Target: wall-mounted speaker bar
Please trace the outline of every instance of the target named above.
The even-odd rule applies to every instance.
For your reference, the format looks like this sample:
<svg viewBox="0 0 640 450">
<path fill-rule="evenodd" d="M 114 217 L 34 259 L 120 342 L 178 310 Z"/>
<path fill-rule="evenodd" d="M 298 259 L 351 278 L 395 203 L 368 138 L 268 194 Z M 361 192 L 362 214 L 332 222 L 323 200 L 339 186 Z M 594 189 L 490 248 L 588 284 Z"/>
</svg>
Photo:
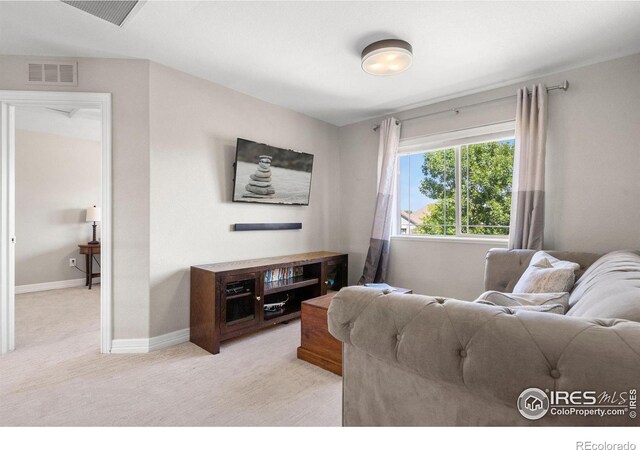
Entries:
<svg viewBox="0 0 640 450">
<path fill-rule="evenodd" d="M 302 223 L 243 223 L 241 224 L 234 224 L 234 231 L 243 231 L 266 230 L 283 230 L 302 229 Z"/>
</svg>

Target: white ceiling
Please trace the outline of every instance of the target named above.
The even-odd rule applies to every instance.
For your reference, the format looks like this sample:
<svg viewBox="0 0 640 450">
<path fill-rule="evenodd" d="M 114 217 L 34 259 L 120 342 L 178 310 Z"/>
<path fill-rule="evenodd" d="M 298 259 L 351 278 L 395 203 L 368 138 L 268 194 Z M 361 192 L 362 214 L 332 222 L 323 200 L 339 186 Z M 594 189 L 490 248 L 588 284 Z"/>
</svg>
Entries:
<svg viewBox="0 0 640 450">
<path fill-rule="evenodd" d="M 101 142 L 102 128 L 101 115 L 99 110 L 93 109 L 78 109 L 71 107 L 64 107 L 58 106 L 55 110 L 50 108 L 38 106 L 31 107 L 19 107 L 16 111 L 16 128 L 18 129 L 58 135 Z"/>
<path fill-rule="evenodd" d="M 0 2 L 0 54 L 50 56 L 125 57 L 150 59 L 256 97 L 338 125 L 342 125 L 441 99 L 617 57 L 640 52 L 640 2 L 373 2 L 160 2 L 148 1 L 120 28 L 60 2 Z M 400 38 L 410 42 L 414 49 L 414 64 L 408 71 L 392 77 L 377 77 L 364 73 L 360 67 L 360 50 L 371 42 L 383 38 Z"/>
</svg>

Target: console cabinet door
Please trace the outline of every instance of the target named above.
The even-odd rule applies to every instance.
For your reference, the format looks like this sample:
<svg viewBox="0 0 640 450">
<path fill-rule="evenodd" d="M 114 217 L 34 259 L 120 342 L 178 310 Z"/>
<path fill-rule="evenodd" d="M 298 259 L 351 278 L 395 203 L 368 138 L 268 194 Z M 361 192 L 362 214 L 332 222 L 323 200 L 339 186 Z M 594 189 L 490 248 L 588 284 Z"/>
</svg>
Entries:
<svg viewBox="0 0 640 450">
<path fill-rule="evenodd" d="M 322 279 L 323 279 L 322 288 L 322 296 L 332 291 L 338 291 L 348 285 L 348 260 L 346 256 L 339 257 L 326 260 L 323 264 Z"/>
<path fill-rule="evenodd" d="M 218 279 L 220 306 L 220 332 L 222 336 L 226 335 L 245 328 L 257 325 L 260 319 L 260 315 L 262 296 L 262 272 L 249 272 L 245 273 L 232 275 L 223 275 Z"/>
</svg>

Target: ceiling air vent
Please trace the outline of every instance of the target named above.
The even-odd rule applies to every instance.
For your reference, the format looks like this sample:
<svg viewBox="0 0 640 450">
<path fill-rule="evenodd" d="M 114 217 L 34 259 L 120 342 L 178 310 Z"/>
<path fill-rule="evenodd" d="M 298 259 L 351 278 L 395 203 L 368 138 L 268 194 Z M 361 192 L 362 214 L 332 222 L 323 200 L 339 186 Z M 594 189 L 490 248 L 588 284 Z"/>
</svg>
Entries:
<svg viewBox="0 0 640 450">
<path fill-rule="evenodd" d="M 61 61 L 49 61 L 35 62 L 27 62 L 27 80 L 28 84 L 58 85 L 77 86 L 77 62 Z"/>
<path fill-rule="evenodd" d="M 92 1 L 76 1 L 60 0 L 64 3 L 81 10 L 94 16 L 109 22 L 118 26 L 122 26 L 125 21 L 139 2 L 140 1 L 126 1 L 122 0 L 114 1 L 100 1 L 96 0 Z"/>
</svg>

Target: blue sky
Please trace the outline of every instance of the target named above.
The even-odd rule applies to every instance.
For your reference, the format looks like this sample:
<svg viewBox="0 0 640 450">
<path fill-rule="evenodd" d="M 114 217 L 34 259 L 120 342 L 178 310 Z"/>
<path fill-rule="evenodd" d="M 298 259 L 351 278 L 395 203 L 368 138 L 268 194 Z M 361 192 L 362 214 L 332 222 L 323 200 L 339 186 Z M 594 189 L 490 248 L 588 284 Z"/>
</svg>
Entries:
<svg viewBox="0 0 640 450">
<path fill-rule="evenodd" d="M 419 186 L 423 176 L 421 169 L 422 164 L 424 160 L 424 154 L 418 153 L 419 154 L 403 155 L 400 156 L 400 188 L 401 210 L 411 210 L 415 212 L 431 202 L 435 201 L 420 193 Z"/>
</svg>

